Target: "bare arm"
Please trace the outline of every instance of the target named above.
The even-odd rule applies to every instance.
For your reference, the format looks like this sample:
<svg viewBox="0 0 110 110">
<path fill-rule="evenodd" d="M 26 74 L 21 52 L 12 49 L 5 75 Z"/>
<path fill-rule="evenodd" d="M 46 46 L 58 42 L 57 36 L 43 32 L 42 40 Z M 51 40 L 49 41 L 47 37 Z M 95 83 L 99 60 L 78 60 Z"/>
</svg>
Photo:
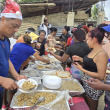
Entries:
<svg viewBox="0 0 110 110">
<path fill-rule="evenodd" d="M 48 48 L 47 43 L 45 45 L 45 49 Z"/>
<path fill-rule="evenodd" d="M 65 53 L 64 53 L 62 57 L 55 54 L 51 52 L 50 52 L 54 57 L 62 62 L 65 62 L 70 56 Z"/>
<path fill-rule="evenodd" d="M 44 57 L 39 56 L 39 55 L 36 51 L 33 55 L 36 59 L 41 61 L 44 62 L 49 63 L 50 61 L 43 58 Z"/>
<path fill-rule="evenodd" d="M 59 37 L 55 37 L 56 40 L 57 38 L 57 40 L 61 38 Z"/>
<path fill-rule="evenodd" d="M 110 85 L 105 84 L 100 81 L 101 80 L 95 79 L 91 79 L 91 81 L 87 81 L 90 87 L 91 86 L 93 88 L 97 90 L 101 90 L 110 91 Z"/>
<path fill-rule="evenodd" d="M 98 72 L 91 72 L 82 68 L 78 63 L 75 64 L 78 64 L 73 66 L 75 66 L 82 71 L 87 74 L 91 76 L 92 77 L 96 78 L 100 80 L 103 80 L 106 73 L 107 64 L 108 62 L 108 58 L 107 54 L 105 54 L 101 52 L 96 56 L 97 58 L 96 57 L 97 61 L 95 62 L 97 67 Z"/>
</svg>

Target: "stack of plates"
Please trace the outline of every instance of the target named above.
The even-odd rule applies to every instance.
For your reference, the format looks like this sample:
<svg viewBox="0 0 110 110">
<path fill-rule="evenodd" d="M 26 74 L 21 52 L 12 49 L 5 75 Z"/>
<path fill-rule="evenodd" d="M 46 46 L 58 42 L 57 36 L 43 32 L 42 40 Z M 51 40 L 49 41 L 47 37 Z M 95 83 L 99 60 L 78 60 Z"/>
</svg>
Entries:
<svg viewBox="0 0 110 110">
<path fill-rule="evenodd" d="M 59 89 L 61 86 L 61 78 L 60 78 L 56 76 L 46 76 L 45 78 L 44 76 L 43 83 L 43 84 L 46 88 L 51 89 Z"/>
</svg>

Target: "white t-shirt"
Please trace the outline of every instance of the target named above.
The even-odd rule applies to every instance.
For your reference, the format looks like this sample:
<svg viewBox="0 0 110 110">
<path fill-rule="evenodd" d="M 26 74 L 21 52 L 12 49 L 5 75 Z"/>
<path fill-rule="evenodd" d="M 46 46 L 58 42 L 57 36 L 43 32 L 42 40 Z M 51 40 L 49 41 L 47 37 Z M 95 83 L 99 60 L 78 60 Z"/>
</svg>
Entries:
<svg viewBox="0 0 110 110">
<path fill-rule="evenodd" d="M 44 30 L 46 33 L 45 38 L 47 38 L 47 37 L 50 33 L 50 29 L 52 26 L 52 25 L 48 23 L 49 30 L 48 28 L 47 30 L 47 27 L 43 24 L 41 24 L 39 30 Z"/>
<path fill-rule="evenodd" d="M 12 37 L 13 38 L 9 38 L 10 42 L 11 46 L 10 44 L 10 49 L 14 46 L 17 40 Z"/>
</svg>

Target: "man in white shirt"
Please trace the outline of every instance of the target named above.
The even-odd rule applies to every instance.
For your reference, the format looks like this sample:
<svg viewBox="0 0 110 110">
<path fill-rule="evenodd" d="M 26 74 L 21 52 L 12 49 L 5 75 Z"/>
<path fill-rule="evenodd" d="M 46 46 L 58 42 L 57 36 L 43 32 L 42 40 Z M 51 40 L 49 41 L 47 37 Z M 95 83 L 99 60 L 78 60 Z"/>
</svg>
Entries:
<svg viewBox="0 0 110 110">
<path fill-rule="evenodd" d="M 46 33 L 45 37 L 46 39 L 49 33 L 50 35 L 50 29 L 52 26 L 52 25 L 48 23 L 48 18 L 46 16 L 44 19 L 44 23 L 40 25 L 39 31 L 42 30 L 44 30 Z"/>
</svg>

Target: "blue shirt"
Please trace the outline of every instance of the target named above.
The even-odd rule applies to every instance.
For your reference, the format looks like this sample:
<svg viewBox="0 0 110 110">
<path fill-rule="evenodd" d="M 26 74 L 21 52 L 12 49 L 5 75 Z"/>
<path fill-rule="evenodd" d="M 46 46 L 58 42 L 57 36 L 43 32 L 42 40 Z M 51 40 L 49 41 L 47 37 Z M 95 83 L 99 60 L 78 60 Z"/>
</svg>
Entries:
<svg viewBox="0 0 110 110">
<path fill-rule="evenodd" d="M 26 61 L 29 56 L 33 55 L 36 51 L 29 45 L 25 43 L 16 43 L 13 47 L 13 48 L 11 52 L 10 59 L 15 68 L 16 71 L 18 72 L 23 62 Z"/>
<path fill-rule="evenodd" d="M 0 76 L 5 77 L 7 77 L 9 69 L 9 62 L 8 62 L 10 55 L 10 43 L 6 38 L 3 40 L 0 39 Z M 0 91 L 2 90 L 1 88 Z"/>
</svg>

